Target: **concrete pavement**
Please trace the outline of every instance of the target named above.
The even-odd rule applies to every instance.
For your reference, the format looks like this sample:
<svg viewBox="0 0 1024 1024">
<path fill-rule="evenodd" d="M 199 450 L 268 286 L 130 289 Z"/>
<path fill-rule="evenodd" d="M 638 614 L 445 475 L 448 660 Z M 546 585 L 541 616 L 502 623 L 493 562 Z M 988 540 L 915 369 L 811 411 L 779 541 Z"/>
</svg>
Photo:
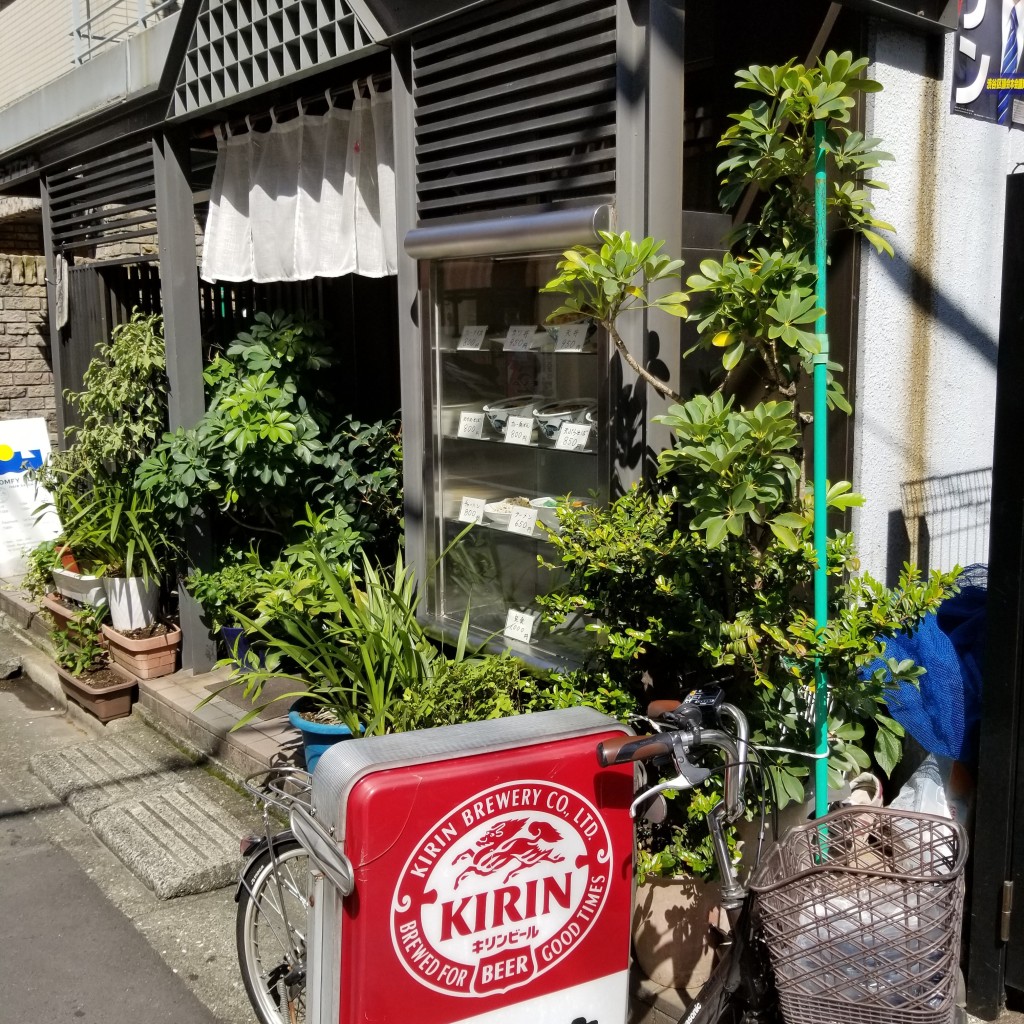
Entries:
<svg viewBox="0 0 1024 1024">
<path fill-rule="evenodd" d="M 96 836 L 89 826 L 56 799 L 29 769 L 29 757 L 97 742 L 94 734 L 66 718 L 62 706 L 23 677 L 0 683 L 0 905 L 0 991 L 4 995 L 0 1019 L 44 1024 L 73 1021 L 101 1024 L 253 1024 L 254 1018 L 239 978 L 234 946 L 234 903 L 232 887 L 160 901 Z M 143 726 L 130 720 L 113 734 L 123 738 Z M 11 649 L 9 640 L 0 633 L 0 656 Z"/>
</svg>

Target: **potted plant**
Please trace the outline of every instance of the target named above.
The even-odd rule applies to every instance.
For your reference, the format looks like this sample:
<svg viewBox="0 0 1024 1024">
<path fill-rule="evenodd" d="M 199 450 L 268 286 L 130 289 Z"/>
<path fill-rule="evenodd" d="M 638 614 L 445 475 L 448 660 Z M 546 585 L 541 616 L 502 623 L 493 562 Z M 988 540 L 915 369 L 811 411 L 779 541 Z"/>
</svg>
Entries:
<svg viewBox="0 0 1024 1024">
<path fill-rule="evenodd" d="M 87 495 L 71 498 L 71 513 L 64 525 L 69 542 L 76 552 L 78 560 L 101 566 L 104 590 L 115 630 L 129 631 L 151 626 L 156 620 L 160 597 L 160 582 L 166 560 L 175 550 L 172 534 L 152 497 L 116 480 L 104 480 L 97 483 Z"/>
<path fill-rule="evenodd" d="M 424 632 L 415 615 L 416 602 L 414 577 L 399 555 L 392 570 L 377 570 L 364 558 L 361 578 L 329 563 L 318 551 L 310 556 L 328 595 L 320 616 L 310 616 L 302 605 L 280 603 L 272 623 L 242 619 L 244 627 L 265 642 L 266 658 L 262 667 L 252 657 L 227 685 L 241 682 L 255 707 L 234 726 L 240 728 L 276 700 L 294 701 L 289 718 L 302 733 L 310 771 L 329 742 L 360 735 L 379 735 L 392 731 L 406 689 L 422 686 L 445 661 Z M 283 679 L 294 683 L 294 688 L 260 704 L 266 682 Z M 464 642 L 455 654 L 461 659 Z"/>
<path fill-rule="evenodd" d="M 717 914 L 719 895 L 711 838 L 703 820 L 720 798 L 720 794 L 706 787 L 668 799 L 666 820 L 657 824 L 642 823 L 638 837 L 632 930 L 634 958 L 647 977 L 661 987 L 685 990 L 690 997 L 696 994 L 710 975 L 725 922 Z M 735 831 L 730 828 L 724 833 L 731 852 L 738 857 Z"/>
<path fill-rule="evenodd" d="M 96 609 L 86 608 L 76 613 L 66 631 L 56 629 L 49 635 L 55 654 L 61 686 L 67 697 L 103 722 L 130 715 L 136 692 L 135 680 L 126 676 L 110 665 L 107 652 L 99 642 L 98 629 L 102 616 Z"/>
</svg>

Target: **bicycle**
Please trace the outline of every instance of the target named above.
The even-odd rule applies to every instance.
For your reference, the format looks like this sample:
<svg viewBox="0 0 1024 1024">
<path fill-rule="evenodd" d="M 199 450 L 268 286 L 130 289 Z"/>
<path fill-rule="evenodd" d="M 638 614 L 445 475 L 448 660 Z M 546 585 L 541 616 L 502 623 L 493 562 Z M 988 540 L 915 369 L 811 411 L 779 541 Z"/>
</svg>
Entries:
<svg viewBox="0 0 1024 1024">
<path fill-rule="evenodd" d="M 729 933 L 717 947 L 718 962 L 678 1024 L 783 1024 L 768 951 L 760 929 L 752 882 L 741 879 L 730 853 L 724 830 L 744 814 L 747 779 L 759 779 L 761 815 L 755 862 L 760 860 L 770 803 L 767 776 L 742 711 L 725 702 L 720 688 L 692 691 L 684 701 L 659 701 L 651 705 L 643 721 L 651 730 L 650 735 L 617 737 L 598 744 L 597 753 L 601 767 L 639 762 L 670 769 L 670 776 L 634 791 L 629 814 L 648 813 L 667 791 L 692 789 L 719 773 L 722 777 L 722 797 L 706 817 L 720 877 L 720 904 L 729 922 Z M 323 964 L 307 961 L 306 924 L 323 938 L 322 924 L 310 896 L 328 881 L 342 898 L 354 891 L 352 868 L 332 833 L 320 824 L 310 803 L 312 776 L 293 768 L 247 779 L 245 788 L 263 804 L 264 835 L 242 841 L 246 859 L 238 888 L 237 943 L 245 989 L 262 1024 L 320 1024 L 327 1006 L 319 1006 Z M 821 832 L 835 816 L 787 832 L 810 835 L 814 855 Z M 707 767 L 695 751 L 707 747 L 726 756 L 722 766 Z M 876 844 L 867 874 L 881 875 L 879 858 L 890 854 Z M 274 809 L 287 814 L 290 828 L 274 835 Z M 842 831 L 837 820 L 830 838 L 838 855 Z M 921 962 L 926 983 L 935 972 L 927 958 Z M 870 827 L 863 830 L 874 843 L 883 834 Z M 893 946 L 880 954 L 900 956 L 900 946 Z M 885 1020 L 920 1019 L 896 1015 Z M 307 1007 L 307 971 L 310 999 Z"/>
<path fill-rule="evenodd" d="M 741 881 L 729 851 L 724 829 L 742 816 L 745 810 L 744 793 L 749 768 L 760 770 L 760 762 L 750 744 L 748 720 L 739 709 L 725 702 L 719 688 L 692 691 L 684 701 L 656 701 L 647 708 L 647 716 L 637 719 L 651 728 L 651 734 L 604 741 L 597 748 L 598 763 L 603 767 L 630 762 L 668 762 L 676 774 L 642 789 L 629 808 L 634 819 L 641 811 L 650 813 L 651 806 L 664 792 L 692 789 L 719 772 L 723 777 L 722 798 L 706 816 L 720 878 L 720 904 L 729 922 L 729 934 L 718 947 L 718 962 L 679 1024 L 777 1024 L 780 1020 L 768 955 L 756 925 L 752 895 Z M 727 756 L 722 768 L 709 769 L 691 759 L 691 750 L 698 747 L 713 747 Z M 763 839 L 767 793 L 762 772 L 762 813 L 760 846 Z M 732 731 L 723 728 L 724 719 L 731 721 Z"/>
<path fill-rule="evenodd" d="M 244 986 L 260 1024 L 304 1024 L 306 1020 L 306 930 L 314 873 L 319 872 L 346 896 L 353 886 L 349 864 L 339 854 L 332 838 L 316 821 L 309 801 L 313 776 L 301 769 L 284 767 L 252 775 L 243 781 L 244 788 L 262 807 L 263 835 L 243 837 L 239 845 L 244 861 L 236 891 L 236 947 Z M 290 827 L 274 832 L 279 823 L 272 810 L 276 810 L 287 816 Z"/>
</svg>

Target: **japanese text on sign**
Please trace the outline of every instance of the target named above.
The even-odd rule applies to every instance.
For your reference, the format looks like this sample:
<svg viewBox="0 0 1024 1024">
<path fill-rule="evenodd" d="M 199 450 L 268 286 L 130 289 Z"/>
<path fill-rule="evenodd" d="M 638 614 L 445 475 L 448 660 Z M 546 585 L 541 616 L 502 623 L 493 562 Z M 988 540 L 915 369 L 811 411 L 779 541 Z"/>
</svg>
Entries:
<svg viewBox="0 0 1024 1024">
<path fill-rule="evenodd" d="M 484 415 L 482 412 L 476 413 L 463 411 L 460 414 L 458 433 L 459 438 L 465 438 L 478 439 L 482 438 L 484 419 Z"/>
<path fill-rule="evenodd" d="M 555 448 L 561 450 L 579 451 L 585 449 L 590 437 L 591 427 L 587 424 L 562 423 L 557 434 Z"/>
<path fill-rule="evenodd" d="M 509 532 L 530 536 L 534 535 L 537 519 L 537 510 L 533 508 L 519 508 L 512 512 L 507 528 Z"/>
<path fill-rule="evenodd" d="M 558 328 L 555 350 L 559 352 L 582 352 L 587 338 L 588 324 L 582 323 L 565 325 Z"/>
<path fill-rule="evenodd" d="M 483 519 L 485 499 L 465 496 L 461 500 L 459 515 L 459 521 L 466 523 L 481 523 Z"/>
<path fill-rule="evenodd" d="M 458 350 L 479 350 L 486 335 L 487 325 L 467 325 L 462 330 L 458 346 Z"/>
<path fill-rule="evenodd" d="M 515 325 L 508 328 L 504 345 L 504 351 L 528 351 L 531 340 L 536 332 L 536 325 Z"/>
<path fill-rule="evenodd" d="M 531 445 L 534 427 L 533 417 L 522 417 L 510 416 L 507 422 L 505 436 L 505 441 L 512 444 Z"/>
<path fill-rule="evenodd" d="M 537 623 L 539 619 L 539 613 L 532 613 L 514 609 L 510 609 L 507 614 L 504 636 L 509 639 L 518 640 L 530 644 Z"/>
</svg>

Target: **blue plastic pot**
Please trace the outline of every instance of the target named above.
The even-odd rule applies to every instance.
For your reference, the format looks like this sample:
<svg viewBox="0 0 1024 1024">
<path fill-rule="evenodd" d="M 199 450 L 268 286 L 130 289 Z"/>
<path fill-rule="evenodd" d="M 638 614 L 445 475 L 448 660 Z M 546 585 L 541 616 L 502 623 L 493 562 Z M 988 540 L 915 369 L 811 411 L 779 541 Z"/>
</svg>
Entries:
<svg viewBox="0 0 1024 1024">
<path fill-rule="evenodd" d="M 239 666 L 243 665 L 249 652 L 255 650 L 259 667 L 265 667 L 265 652 L 259 648 L 253 646 L 242 628 L 234 626 L 222 626 L 220 632 L 229 654 L 234 658 L 237 654 L 236 662 Z"/>
<path fill-rule="evenodd" d="M 353 734 L 347 726 L 339 724 L 323 724 L 312 722 L 302 717 L 301 711 L 315 709 L 316 703 L 306 698 L 300 698 L 292 704 L 288 715 L 290 724 L 299 730 L 302 738 L 306 770 L 312 774 L 321 756 L 327 749 L 340 741 L 353 738 Z"/>
</svg>

